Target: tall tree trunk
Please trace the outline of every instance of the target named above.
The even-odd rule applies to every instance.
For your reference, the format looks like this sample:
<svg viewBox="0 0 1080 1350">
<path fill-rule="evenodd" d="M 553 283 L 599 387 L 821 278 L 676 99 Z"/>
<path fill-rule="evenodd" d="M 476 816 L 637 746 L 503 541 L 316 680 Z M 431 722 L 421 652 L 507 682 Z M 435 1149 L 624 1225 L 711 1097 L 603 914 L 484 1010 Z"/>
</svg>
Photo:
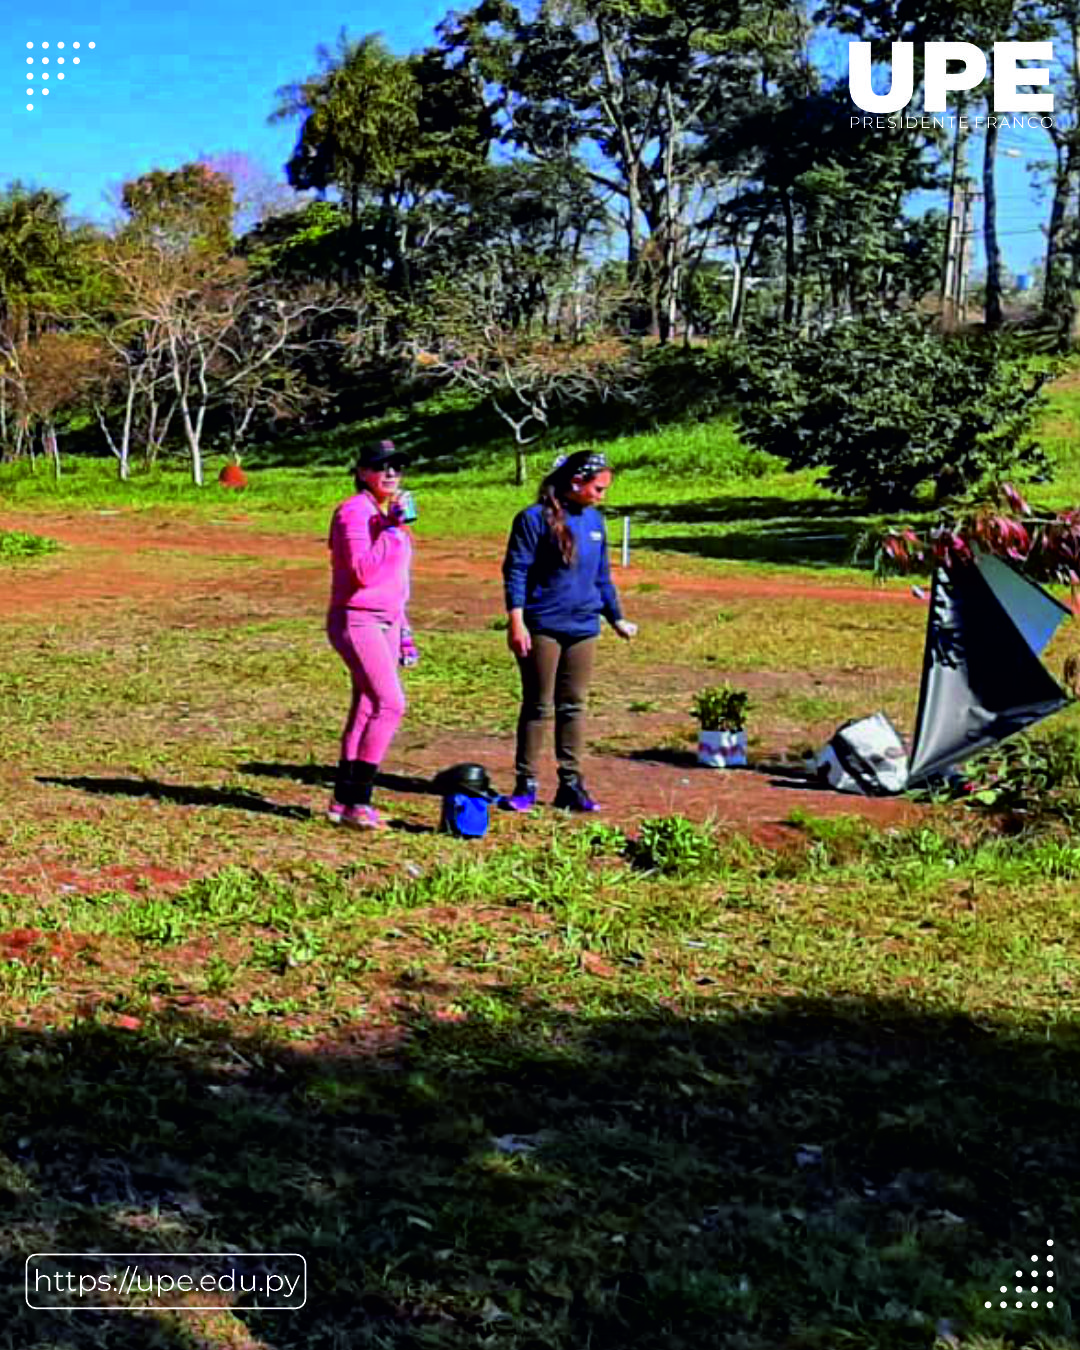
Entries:
<svg viewBox="0 0 1080 1350">
<path fill-rule="evenodd" d="M 733 336 L 741 337 L 744 325 L 748 277 L 768 218 L 763 216 L 759 221 L 748 246 L 745 258 L 740 258 L 738 237 L 736 236 L 734 248 L 736 259 L 735 265 L 737 270 L 733 283 L 732 305 L 730 319 Z"/>
<path fill-rule="evenodd" d="M 680 240 L 680 212 L 676 192 L 675 160 L 677 136 L 677 120 L 673 96 L 669 85 L 665 90 L 665 122 L 663 136 L 663 161 L 664 183 L 662 223 L 662 249 L 658 290 L 658 335 L 661 345 L 666 344 L 671 337 L 677 323 Z"/>
<path fill-rule="evenodd" d="M 201 487 L 204 483 L 202 453 L 198 431 L 191 418 L 189 405 L 186 397 L 182 395 L 180 399 L 180 406 L 183 425 L 191 459 L 192 480 L 195 485 Z"/>
<path fill-rule="evenodd" d="M 1059 141 L 1056 145 L 1057 157 L 1053 195 L 1048 227 L 1047 248 L 1042 311 L 1045 318 L 1066 327 L 1067 321 L 1068 293 L 1062 245 L 1068 205 L 1074 174 L 1074 150 L 1071 142 L 1066 148 Z"/>
<path fill-rule="evenodd" d="M 985 305 L 985 327 L 991 331 L 1000 329 L 1003 323 L 1001 261 L 997 229 L 996 203 L 995 161 L 998 142 L 998 130 L 996 120 L 991 114 L 988 121 L 985 140 L 983 170 L 984 216 L 984 244 L 987 262 Z"/>
<path fill-rule="evenodd" d="M 43 448 L 46 449 L 52 460 L 55 480 L 59 481 L 61 477 L 61 464 L 56 433 L 53 423 L 47 422 L 43 428 Z"/>
<path fill-rule="evenodd" d="M 795 226 L 794 214 L 788 190 L 785 188 L 781 194 L 781 204 L 784 217 L 785 245 L 785 265 L 783 323 L 787 326 L 793 324 L 795 313 L 796 259 Z"/>
</svg>

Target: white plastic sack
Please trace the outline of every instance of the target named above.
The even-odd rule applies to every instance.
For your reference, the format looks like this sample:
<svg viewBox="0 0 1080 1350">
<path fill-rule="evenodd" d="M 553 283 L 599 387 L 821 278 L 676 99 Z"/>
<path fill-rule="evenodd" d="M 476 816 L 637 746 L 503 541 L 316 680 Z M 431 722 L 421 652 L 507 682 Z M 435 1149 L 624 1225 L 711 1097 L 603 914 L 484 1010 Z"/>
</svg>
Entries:
<svg viewBox="0 0 1080 1350">
<path fill-rule="evenodd" d="M 818 755 L 816 763 L 817 777 L 827 782 L 836 791 L 863 795 L 858 783 L 844 769 L 831 745 L 827 745 Z"/>
<path fill-rule="evenodd" d="M 840 791 L 853 792 L 863 795 L 894 795 L 904 791 L 908 780 L 908 757 L 899 733 L 885 714 L 879 711 L 868 717 L 846 723 L 839 728 L 819 758 L 819 763 L 831 786 Z"/>
</svg>

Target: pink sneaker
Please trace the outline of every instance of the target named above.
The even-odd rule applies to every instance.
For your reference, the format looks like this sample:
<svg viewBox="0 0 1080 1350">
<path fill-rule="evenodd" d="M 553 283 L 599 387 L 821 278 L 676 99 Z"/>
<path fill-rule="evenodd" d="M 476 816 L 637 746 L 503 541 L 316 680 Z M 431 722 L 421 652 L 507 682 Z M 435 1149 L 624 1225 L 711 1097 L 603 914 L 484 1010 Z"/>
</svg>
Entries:
<svg viewBox="0 0 1080 1350">
<path fill-rule="evenodd" d="M 370 830 L 377 830 L 386 828 L 377 810 L 368 804 L 346 808 L 341 817 L 340 823 L 355 828 Z"/>
</svg>

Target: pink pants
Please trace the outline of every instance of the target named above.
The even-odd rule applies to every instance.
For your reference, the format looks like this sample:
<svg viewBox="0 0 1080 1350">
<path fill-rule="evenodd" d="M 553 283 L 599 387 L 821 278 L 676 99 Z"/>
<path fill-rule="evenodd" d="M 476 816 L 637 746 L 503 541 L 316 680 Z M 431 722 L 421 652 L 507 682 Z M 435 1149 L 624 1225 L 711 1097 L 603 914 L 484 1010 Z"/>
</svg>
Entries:
<svg viewBox="0 0 1080 1350">
<path fill-rule="evenodd" d="M 327 637 L 348 668 L 352 679 L 352 701 L 342 734 L 341 759 L 380 764 L 406 711 L 406 701 L 398 673 L 400 649 L 400 623 L 386 624 L 366 613 L 334 608 L 327 617 Z"/>
</svg>

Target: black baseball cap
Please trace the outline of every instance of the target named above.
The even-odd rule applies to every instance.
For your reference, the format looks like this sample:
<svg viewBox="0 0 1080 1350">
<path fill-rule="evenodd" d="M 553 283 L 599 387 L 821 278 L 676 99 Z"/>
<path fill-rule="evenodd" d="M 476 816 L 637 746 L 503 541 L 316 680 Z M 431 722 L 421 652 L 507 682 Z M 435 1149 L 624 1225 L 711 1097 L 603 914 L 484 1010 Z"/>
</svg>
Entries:
<svg viewBox="0 0 1080 1350">
<path fill-rule="evenodd" d="M 494 791 L 487 771 L 484 766 L 476 763 L 460 763 L 438 772 L 433 781 L 438 791 L 444 794 L 459 792 L 465 795 L 493 800 L 499 795 Z"/>
<path fill-rule="evenodd" d="M 405 452 L 397 449 L 391 439 L 370 443 L 360 453 L 355 466 L 356 470 L 380 469 L 392 464 L 401 467 L 407 466 L 411 461 L 411 457 Z"/>
</svg>

